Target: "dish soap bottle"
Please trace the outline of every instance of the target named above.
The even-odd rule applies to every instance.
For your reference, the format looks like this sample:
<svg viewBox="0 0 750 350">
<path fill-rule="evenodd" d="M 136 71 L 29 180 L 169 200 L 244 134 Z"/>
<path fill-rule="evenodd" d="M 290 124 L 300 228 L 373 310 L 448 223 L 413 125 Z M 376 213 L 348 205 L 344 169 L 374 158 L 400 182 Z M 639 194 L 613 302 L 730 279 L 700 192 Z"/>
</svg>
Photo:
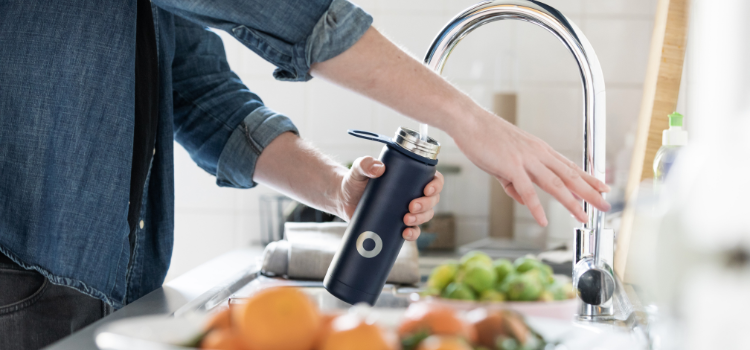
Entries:
<svg viewBox="0 0 750 350">
<path fill-rule="evenodd" d="M 654 181 L 657 186 L 664 182 L 681 148 L 687 144 L 687 131 L 683 129 L 683 115 L 679 113 L 675 112 L 669 115 L 669 129 L 663 130 L 662 141 L 662 145 L 658 151 L 655 158 L 653 167 L 654 171 Z"/>
</svg>

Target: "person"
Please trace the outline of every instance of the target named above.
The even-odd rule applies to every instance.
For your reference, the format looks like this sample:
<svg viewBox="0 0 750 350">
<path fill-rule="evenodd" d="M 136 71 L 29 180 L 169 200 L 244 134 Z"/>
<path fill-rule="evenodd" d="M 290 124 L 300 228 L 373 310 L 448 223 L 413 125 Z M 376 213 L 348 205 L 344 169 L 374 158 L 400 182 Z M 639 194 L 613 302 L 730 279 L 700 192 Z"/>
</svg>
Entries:
<svg viewBox="0 0 750 350">
<path fill-rule="evenodd" d="M 263 183 L 302 202 L 348 220 L 368 180 L 387 171 L 377 160 L 363 156 L 348 171 L 304 141 L 290 119 L 268 108 L 229 69 L 219 37 L 210 28 L 225 31 L 275 66 L 274 78 L 287 81 L 305 81 L 317 76 L 363 94 L 412 118 L 445 130 L 473 163 L 499 180 L 512 198 L 527 206 L 540 225 L 548 224 L 533 184 L 552 194 L 580 221 L 586 220 L 579 197 L 606 211 L 609 207 L 601 195 L 608 188 L 535 137 L 491 114 L 373 29 L 371 16 L 347 0 L 216 0 L 212 1 L 136 0 L 106 3 L 61 0 L 25 2 L 15 1 L 0 3 L 0 335 L 0 349 L 32 349 L 42 347 L 145 295 L 162 284 L 171 259 L 173 233 L 173 139 L 182 145 L 199 167 L 216 176 L 217 185 L 245 189 Z M 438 174 L 421 196 L 410 204 L 403 238 L 414 240 L 419 234 L 418 225 L 430 219 L 444 182 Z"/>
</svg>

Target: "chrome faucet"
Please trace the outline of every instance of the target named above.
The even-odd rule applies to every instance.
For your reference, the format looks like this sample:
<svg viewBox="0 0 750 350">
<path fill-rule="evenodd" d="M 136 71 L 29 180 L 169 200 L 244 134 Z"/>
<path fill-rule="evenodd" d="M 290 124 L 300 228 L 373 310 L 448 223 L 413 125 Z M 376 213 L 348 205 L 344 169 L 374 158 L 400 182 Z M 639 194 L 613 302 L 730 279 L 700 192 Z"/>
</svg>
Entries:
<svg viewBox="0 0 750 350">
<path fill-rule="evenodd" d="M 599 62 L 592 47 L 582 32 L 559 11 L 538 1 L 530 0 L 492 0 L 479 3 L 465 10 L 452 19 L 441 31 L 433 41 L 426 55 L 425 62 L 429 67 L 440 74 L 449 55 L 458 43 L 474 29 L 497 20 L 514 19 L 536 24 L 553 34 L 565 44 L 577 61 L 583 83 L 584 111 L 583 170 L 604 182 L 605 170 L 606 98 L 603 76 Z M 612 298 L 616 283 L 612 269 L 613 259 L 614 231 L 603 228 L 603 213 L 584 201 L 584 210 L 588 216 L 588 220 L 582 227 L 575 230 L 575 255 L 573 261 L 573 284 L 582 303 L 578 315 L 582 319 L 604 319 L 613 317 Z"/>
</svg>

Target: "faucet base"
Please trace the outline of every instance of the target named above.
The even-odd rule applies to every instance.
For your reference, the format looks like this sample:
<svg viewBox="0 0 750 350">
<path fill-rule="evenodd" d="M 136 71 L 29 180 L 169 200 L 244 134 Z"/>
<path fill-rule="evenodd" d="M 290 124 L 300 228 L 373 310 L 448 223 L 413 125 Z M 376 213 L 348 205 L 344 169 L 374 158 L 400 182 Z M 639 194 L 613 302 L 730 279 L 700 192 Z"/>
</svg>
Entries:
<svg viewBox="0 0 750 350">
<path fill-rule="evenodd" d="M 610 300 L 602 305 L 593 305 L 582 302 L 580 303 L 578 313 L 576 316 L 577 319 L 583 321 L 601 321 L 610 320 L 614 319 L 614 309 L 612 306 L 612 301 Z"/>
</svg>

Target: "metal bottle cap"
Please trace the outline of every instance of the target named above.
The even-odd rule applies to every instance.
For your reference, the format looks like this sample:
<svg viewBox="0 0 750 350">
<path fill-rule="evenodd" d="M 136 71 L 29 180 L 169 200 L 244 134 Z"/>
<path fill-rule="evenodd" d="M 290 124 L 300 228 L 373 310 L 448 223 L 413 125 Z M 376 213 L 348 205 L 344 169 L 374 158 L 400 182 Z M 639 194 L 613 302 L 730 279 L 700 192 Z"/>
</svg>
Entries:
<svg viewBox="0 0 750 350">
<path fill-rule="evenodd" d="M 394 142 L 403 148 L 411 152 L 423 157 L 434 160 L 436 159 L 440 149 L 440 144 L 432 138 L 428 136 L 426 141 L 422 140 L 419 133 L 411 129 L 403 127 L 400 127 L 397 131 L 394 138 Z"/>
</svg>

